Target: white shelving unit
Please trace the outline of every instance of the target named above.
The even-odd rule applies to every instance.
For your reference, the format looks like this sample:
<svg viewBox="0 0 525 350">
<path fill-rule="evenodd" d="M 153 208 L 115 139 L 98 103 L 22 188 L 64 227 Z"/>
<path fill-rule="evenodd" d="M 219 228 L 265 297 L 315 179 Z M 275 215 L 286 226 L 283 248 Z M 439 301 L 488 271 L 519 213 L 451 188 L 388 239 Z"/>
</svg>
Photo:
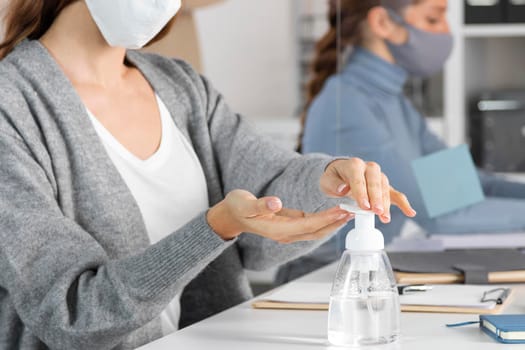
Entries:
<svg viewBox="0 0 525 350">
<path fill-rule="evenodd" d="M 464 25 L 462 33 L 465 38 L 478 38 L 501 37 L 520 37 L 525 36 L 525 24 L 499 24 L 475 25 L 469 24 L 471 25 Z"/>
<path fill-rule="evenodd" d="M 449 4 L 449 18 L 451 29 L 455 38 L 454 50 L 445 70 L 444 97 L 444 108 L 445 112 L 443 130 L 445 140 L 451 145 L 455 145 L 468 142 L 468 101 L 476 94 L 482 91 L 504 88 L 525 88 L 525 70 L 522 65 L 525 60 L 525 24 L 493 24 L 473 25 L 464 23 L 464 1 L 458 0 L 451 0 Z"/>
</svg>

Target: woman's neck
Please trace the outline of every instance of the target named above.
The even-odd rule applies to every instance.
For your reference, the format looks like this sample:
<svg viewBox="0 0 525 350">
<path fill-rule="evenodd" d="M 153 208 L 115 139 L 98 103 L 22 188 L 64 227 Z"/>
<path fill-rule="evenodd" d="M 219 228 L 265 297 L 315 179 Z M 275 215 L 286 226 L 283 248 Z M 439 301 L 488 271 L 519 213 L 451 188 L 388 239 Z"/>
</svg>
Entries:
<svg viewBox="0 0 525 350">
<path fill-rule="evenodd" d="M 110 47 L 102 36 L 90 14 L 85 2 L 80 1 L 67 6 L 56 19 L 48 31 L 41 37 L 40 41 L 49 51 L 73 83 L 97 85 L 103 87 L 109 87 L 120 82 L 128 69 L 124 64 L 125 56 L 125 49 Z"/>
<path fill-rule="evenodd" d="M 384 40 L 378 39 L 374 39 L 370 40 L 364 40 L 360 46 L 361 46 L 379 57 L 390 63 L 395 64 L 395 60 Z"/>
</svg>

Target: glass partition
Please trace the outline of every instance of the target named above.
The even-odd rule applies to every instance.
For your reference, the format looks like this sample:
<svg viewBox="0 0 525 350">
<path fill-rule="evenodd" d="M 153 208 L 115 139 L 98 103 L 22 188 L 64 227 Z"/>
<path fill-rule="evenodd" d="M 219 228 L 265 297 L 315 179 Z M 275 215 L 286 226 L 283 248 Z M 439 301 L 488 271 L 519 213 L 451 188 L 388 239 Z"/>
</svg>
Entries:
<svg viewBox="0 0 525 350">
<path fill-rule="evenodd" d="M 268 135 L 287 148 L 296 148 L 300 127 L 300 117 L 304 109 L 305 97 L 305 88 L 309 78 L 309 66 L 311 61 L 315 43 L 325 30 L 327 2 L 323 0 L 227 0 L 198 11 L 196 17 L 202 53 L 203 73 L 225 97 L 232 108 L 250 119 L 261 132 Z"/>
</svg>

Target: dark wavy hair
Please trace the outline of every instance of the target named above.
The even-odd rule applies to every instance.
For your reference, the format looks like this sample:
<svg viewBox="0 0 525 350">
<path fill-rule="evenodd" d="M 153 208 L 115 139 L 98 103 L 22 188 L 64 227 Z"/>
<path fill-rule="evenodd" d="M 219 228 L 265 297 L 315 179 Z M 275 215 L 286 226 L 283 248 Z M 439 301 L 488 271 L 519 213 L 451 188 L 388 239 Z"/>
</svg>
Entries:
<svg viewBox="0 0 525 350">
<path fill-rule="evenodd" d="M 18 44 L 25 39 L 39 39 L 50 27 L 62 10 L 71 4 L 80 0 L 8 0 L 8 4 L 5 8 L 4 22 L 5 28 L 5 34 L 3 42 L 0 43 L 0 58 L 7 56 L 14 48 Z M 169 31 L 175 19 L 172 19 L 162 30 L 148 45 L 163 38 Z"/>
</svg>

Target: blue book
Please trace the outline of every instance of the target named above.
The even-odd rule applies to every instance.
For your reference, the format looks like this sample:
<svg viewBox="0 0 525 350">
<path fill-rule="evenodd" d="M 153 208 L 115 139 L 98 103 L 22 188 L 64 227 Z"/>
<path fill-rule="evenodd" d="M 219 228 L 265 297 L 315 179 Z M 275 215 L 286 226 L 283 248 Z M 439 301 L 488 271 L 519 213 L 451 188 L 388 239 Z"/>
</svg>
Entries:
<svg viewBox="0 0 525 350">
<path fill-rule="evenodd" d="M 525 314 L 510 314 L 508 315 L 480 315 L 480 326 L 483 331 L 498 341 L 502 343 L 514 344 L 525 343 Z"/>
<path fill-rule="evenodd" d="M 465 144 L 457 147 L 448 149 L 417 159 L 412 162 L 413 171 L 418 185 L 420 189 L 427 212 L 431 219 L 480 202 L 484 200 L 484 194 L 477 171 L 468 148 Z"/>
</svg>

